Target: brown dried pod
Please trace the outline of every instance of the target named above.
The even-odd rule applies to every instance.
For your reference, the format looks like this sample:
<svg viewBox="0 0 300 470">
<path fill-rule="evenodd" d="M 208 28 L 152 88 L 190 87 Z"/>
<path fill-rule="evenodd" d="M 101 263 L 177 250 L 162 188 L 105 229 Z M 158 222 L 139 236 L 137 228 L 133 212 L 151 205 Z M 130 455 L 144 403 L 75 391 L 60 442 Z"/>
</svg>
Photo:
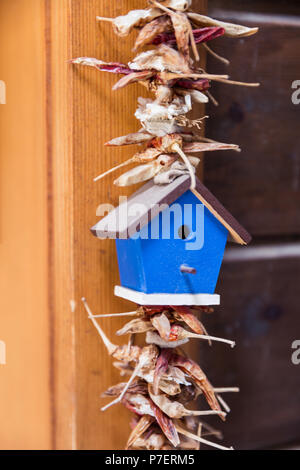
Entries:
<svg viewBox="0 0 300 470">
<path fill-rule="evenodd" d="M 171 326 L 168 318 L 165 313 L 162 313 L 162 314 L 151 317 L 151 323 L 154 328 L 158 331 L 161 337 L 167 341 L 169 337 L 171 329 Z"/>
<path fill-rule="evenodd" d="M 149 368 L 154 369 L 155 364 L 159 353 L 157 348 L 153 345 L 143 348 L 139 357 L 138 362 L 129 380 L 119 396 L 114 400 L 100 409 L 103 411 L 116 404 L 121 402 L 127 391 L 129 387 L 137 376 L 141 373 L 145 372 L 145 370 L 149 370 Z"/>
<path fill-rule="evenodd" d="M 154 418 L 148 415 L 143 415 L 140 419 L 130 435 L 127 442 L 126 446 L 126 450 L 132 446 L 147 430 L 153 424 L 154 420 Z"/>
<path fill-rule="evenodd" d="M 134 449 L 139 450 L 163 450 L 166 445 L 166 440 L 165 436 L 161 433 L 153 433 L 148 437 L 143 437 L 139 438 L 135 441 L 131 447 Z M 172 447 L 168 445 L 168 448 L 172 449 Z"/>
<path fill-rule="evenodd" d="M 189 60 L 189 56 L 190 56 L 189 52 L 190 32 L 190 24 L 188 19 L 186 15 L 182 13 L 175 13 L 170 15 L 171 19 L 174 29 L 178 50 L 182 53 L 186 60 Z"/>
<path fill-rule="evenodd" d="M 146 70 L 142 70 L 137 72 L 133 72 L 123 77 L 114 85 L 112 89 L 115 91 L 133 83 L 150 79 L 154 75 L 153 71 Z"/>
<path fill-rule="evenodd" d="M 172 351 L 169 349 L 162 349 L 156 363 L 154 376 L 153 383 L 153 389 L 155 394 L 157 394 L 159 389 L 159 384 L 162 377 L 168 369 L 170 360 L 172 356 Z"/>
<path fill-rule="evenodd" d="M 161 154 L 157 159 L 150 163 L 146 164 L 140 165 L 128 171 L 115 180 L 114 184 L 121 187 L 129 186 L 131 185 L 150 180 L 163 169 L 171 165 L 177 158 L 177 156 L 171 155 L 165 155 Z"/>
<path fill-rule="evenodd" d="M 225 29 L 225 36 L 233 37 L 237 37 L 237 38 L 249 36 L 257 33 L 259 28 L 255 27 L 256 28 L 251 28 L 239 25 L 221 21 L 196 13 L 192 12 L 187 13 L 188 18 L 198 25 L 205 26 L 217 26 Z"/>
<path fill-rule="evenodd" d="M 221 415 L 219 411 L 211 410 L 195 411 L 186 409 L 180 402 L 174 400 L 170 400 L 166 395 L 162 394 L 154 394 L 154 393 L 150 384 L 148 388 L 149 395 L 151 399 L 165 414 L 171 418 L 175 419 L 179 419 L 188 416 L 205 416 L 217 414 Z M 225 418 L 226 414 L 223 412 L 222 414 Z"/>
<path fill-rule="evenodd" d="M 174 447 L 177 447 L 180 443 L 179 437 L 175 426 L 172 420 L 164 413 L 162 411 L 151 399 L 151 407 L 155 417 L 161 429 L 164 434 Z"/>
<path fill-rule="evenodd" d="M 170 336 L 169 337 L 169 341 L 173 342 L 174 341 L 180 341 L 189 338 L 194 338 L 203 339 L 209 341 L 213 341 L 225 343 L 229 344 L 232 348 L 235 346 L 235 342 L 233 341 L 222 338 L 212 336 L 205 334 L 197 334 L 186 330 L 179 325 L 178 324 L 174 324 L 171 328 Z"/>
<path fill-rule="evenodd" d="M 153 326 L 151 322 L 140 318 L 132 320 L 125 325 L 119 330 L 115 333 L 119 336 L 127 334 L 131 334 L 142 333 L 152 330 L 153 330 Z"/>
<path fill-rule="evenodd" d="M 127 36 L 133 29 L 141 27 L 159 16 L 163 15 L 163 13 L 160 9 L 154 8 L 142 10 L 131 10 L 128 14 L 124 15 L 114 18 L 109 18 L 97 16 L 97 21 L 102 21 L 111 23 L 116 34 L 121 37 Z"/>
<path fill-rule="evenodd" d="M 178 367 L 184 371 L 188 376 L 190 376 L 195 383 L 200 389 L 203 393 L 208 403 L 213 410 L 221 412 L 221 408 L 218 401 L 213 388 L 200 366 L 190 359 L 187 358 L 175 353 L 173 353 L 170 360 L 170 363 Z M 223 416 L 224 415 L 220 414 L 221 419 L 225 420 Z"/>
<path fill-rule="evenodd" d="M 158 3 L 160 3 L 164 6 L 172 9 L 176 11 L 186 11 L 191 6 L 192 2 L 192 0 L 158 0 Z"/>
<path fill-rule="evenodd" d="M 189 307 L 175 306 L 171 307 L 174 309 L 174 313 L 177 314 L 177 318 L 178 318 L 187 324 L 192 331 L 196 333 L 201 335 L 203 334 L 207 334 L 207 333 L 203 325 L 200 321 L 192 312 L 193 312 L 191 308 Z"/>
<path fill-rule="evenodd" d="M 134 145 L 144 143 L 152 139 L 153 137 L 152 135 L 148 133 L 143 130 L 141 130 L 141 131 L 112 139 L 104 144 L 106 146 L 121 146 Z"/>
<path fill-rule="evenodd" d="M 186 152 L 190 153 L 197 152 L 201 152 L 227 150 L 233 150 L 238 152 L 242 151 L 238 145 L 234 144 L 229 144 L 214 142 L 215 143 L 194 142 L 192 143 L 188 143 L 183 145 L 183 150 Z"/>
<path fill-rule="evenodd" d="M 140 31 L 138 35 L 134 46 L 133 51 L 135 51 L 139 48 L 152 43 L 152 42 L 156 36 L 164 32 L 169 30 L 171 26 L 171 22 L 169 17 L 167 15 L 163 15 L 153 20 L 144 26 Z"/>
<path fill-rule="evenodd" d="M 182 346 L 190 341 L 189 340 L 188 338 L 174 341 L 167 341 L 161 338 L 159 334 L 151 331 L 150 331 L 146 333 L 146 343 L 149 344 L 154 344 L 160 347 L 161 348 L 171 348 L 173 349 Z"/>
<path fill-rule="evenodd" d="M 134 393 L 134 394 L 138 393 L 140 394 L 147 395 L 148 394 L 148 390 L 147 383 L 142 380 L 138 379 L 133 381 L 127 389 L 126 394 Z M 127 385 L 126 381 L 121 383 L 117 384 L 110 387 L 102 394 L 102 397 L 113 396 L 117 396 L 121 394 L 124 389 Z"/>
<path fill-rule="evenodd" d="M 143 52 L 134 58 L 133 61 L 128 63 L 128 65 L 132 70 L 141 71 L 148 71 L 167 72 L 171 72 L 175 74 L 188 74 L 192 73 L 190 68 L 184 57 L 179 52 L 172 48 L 166 45 L 162 44 L 155 49 Z"/>
<path fill-rule="evenodd" d="M 154 148 L 149 148 L 145 150 L 140 152 L 139 152 L 133 156 L 133 157 L 122 163 L 116 166 L 101 174 L 95 178 L 94 179 L 95 182 L 98 181 L 106 176 L 119 169 L 132 163 L 152 163 L 157 157 L 161 155 L 160 151 Z"/>
<path fill-rule="evenodd" d="M 199 61 L 199 57 L 195 42 L 195 39 L 193 35 L 192 27 L 189 20 L 187 16 L 180 11 L 174 12 L 165 6 L 161 5 L 155 0 L 150 0 L 150 4 L 156 7 L 160 8 L 164 11 L 169 14 L 173 25 L 178 49 L 182 54 L 188 62 L 189 60 L 189 41 L 191 41 L 191 45 L 193 50 L 194 55 L 197 61 Z"/>
</svg>

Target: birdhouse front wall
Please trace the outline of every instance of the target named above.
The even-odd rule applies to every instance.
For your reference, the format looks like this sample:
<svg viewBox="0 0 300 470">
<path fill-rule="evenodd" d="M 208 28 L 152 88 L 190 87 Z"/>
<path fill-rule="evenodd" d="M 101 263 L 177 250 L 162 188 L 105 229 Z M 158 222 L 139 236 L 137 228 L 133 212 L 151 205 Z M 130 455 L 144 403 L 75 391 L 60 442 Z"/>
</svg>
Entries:
<svg viewBox="0 0 300 470">
<path fill-rule="evenodd" d="M 153 219 L 130 239 L 116 240 L 121 286 L 148 294 L 160 293 L 177 294 L 194 294 L 199 293 L 214 294 L 227 240 L 228 231 L 203 205 L 194 195 L 191 191 L 187 191 L 168 207 Z M 181 272 L 181 265 L 186 265 L 195 269 L 195 274 Z"/>
</svg>

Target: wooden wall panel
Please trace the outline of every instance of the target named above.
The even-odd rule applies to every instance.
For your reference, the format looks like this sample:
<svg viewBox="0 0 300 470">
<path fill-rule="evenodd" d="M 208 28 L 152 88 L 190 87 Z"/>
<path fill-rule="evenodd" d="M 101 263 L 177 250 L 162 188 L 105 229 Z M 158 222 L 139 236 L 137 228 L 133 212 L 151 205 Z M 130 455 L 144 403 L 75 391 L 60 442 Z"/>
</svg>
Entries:
<svg viewBox="0 0 300 470">
<path fill-rule="evenodd" d="M 208 110 L 211 117 L 207 123 L 207 136 L 218 140 L 240 144 L 242 148 L 241 154 L 227 152 L 211 154 L 206 157 L 205 168 L 205 181 L 208 186 L 224 204 L 254 236 L 273 236 L 300 235 L 300 219 L 298 203 L 300 195 L 299 178 L 300 155 L 298 137 L 299 106 L 294 105 L 291 100 L 293 81 L 298 78 L 298 52 L 300 45 L 299 33 L 300 23 L 299 17 L 300 9 L 298 4 L 298 16 L 283 16 L 287 9 L 281 8 L 281 14 L 273 14 L 274 3 L 261 2 L 247 4 L 246 12 L 239 12 L 240 2 L 231 2 L 231 7 L 237 6 L 235 10 L 219 9 L 210 13 L 233 21 L 259 25 L 261 29 L 256 36 L 237 41 L 229 39 L 214 41 L 214 50 L 232 61 L 228 71 L 233 79 L 245 81 L 260 81 L 262 86 L 258 89 L 227 86 L 223 84 L 213 86 L 212 92 L 221 105 L 217 108 L 210 106 Z M 223 64 L 219 65 L 214 58 L 209 58 L 208 68 L 223 73 L 227 70 Z M 264 4 L 264 13 L 256 12 L 256 5 Z"/>
<path fill-rule="evenodd" d="M 0 300 L 0 340 L 5 341 L 7 352 L 7 364 L 0 367 L 0 449 L 46 449 L 51 447 L 51 385 L 49 379 L 50 357 L 50 340 L 48 302 L 47 207 L 47 163 L 45 157 L 45 79 L 44 2 L 40 0 L 0 0 L 0 79 L 6 83 L 7 96 L 5 105 L 0 104 Z"/>
<path fill-rule="evenodd" d="M 232 407 L 232 411 L 225 424 L 221 426 L 227 444 L 232 444 L 238 449 L 267 449 L 273 446 L 300 440 L 300 406 L 298 392 L 300 385 L 299 366 L 291 364 L 292 341 L 300 339 L 298 288 L 300 273 L 299 245 L 290 245 L 290 256 L 285 256 L 281 246 L 273 247 L 273 252 L 278 254 L 273 259 L 268 256 L 270 247 L 248 248 L 248 256 L 246 260 L 224 262 L 220 281 L 217 290 L 221 295 L 221 306 L 217 308 L 214 315 L 206 317 L 205 323 L 210 333 L 236 340 L 237 345 L 233 350 L 216 344 L 211 348 L 201 345 L 201 358 L 204 369 L 216 386 L 240 386 L 241 392 L 225 398 Z M 232 253 L 239 256 L 240 249 L 227 250 L 227 257 L 232 257 Z"/>
</svg>

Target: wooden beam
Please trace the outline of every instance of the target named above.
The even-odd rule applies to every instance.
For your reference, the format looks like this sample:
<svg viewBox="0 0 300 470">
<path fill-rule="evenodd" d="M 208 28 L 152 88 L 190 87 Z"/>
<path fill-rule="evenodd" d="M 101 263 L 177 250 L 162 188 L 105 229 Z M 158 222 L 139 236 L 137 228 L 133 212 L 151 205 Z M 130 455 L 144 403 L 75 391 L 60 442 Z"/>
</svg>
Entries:
<svg viewBox="0 0 300 470">
<path fill-rule="evenodd" d="M 0 449 L 47 449 L 52 447 L 51 403 L 52 383 L 49 379 L 50 359 L 50 333 L 48 303 L 47 192 L 46 130 L 45 125 L 45 43 L 44 39 L 45 21 L 43 0 L 0 1 L 0 78 L 6 85 L 6 104 L 0 104 L 0 159 L 1 163 L 0 180 L 1 191 L 0 200 L 0 340 L 6 343 L 6 365 L 0 365 Z"/>
</svg>

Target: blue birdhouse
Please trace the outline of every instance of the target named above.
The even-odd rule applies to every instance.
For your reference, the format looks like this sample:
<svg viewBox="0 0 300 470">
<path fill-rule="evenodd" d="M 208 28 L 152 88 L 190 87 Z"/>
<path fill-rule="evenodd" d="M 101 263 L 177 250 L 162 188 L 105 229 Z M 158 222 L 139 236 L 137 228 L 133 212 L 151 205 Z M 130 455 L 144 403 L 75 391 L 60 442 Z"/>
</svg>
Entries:
<svg viewBox="0 0 300 470">
<path fill-rule="evenodd" d="M 220 300 L 215 290 L 228 237 L 241 244 L 245 244 L 252 240 L 250 236 L 198 179 L 195 190 L 190 190 L 190 176 L 181 176 L 168 185 L 155 185 L 151 180 L 117 208 L 111 212 L 92 228 L 92 232 L 99 238 L 115 238 L 117 251 L 121 286 L 115 286 L 115 294 L 141 305 L 218 305 Z"/>
</svg>

